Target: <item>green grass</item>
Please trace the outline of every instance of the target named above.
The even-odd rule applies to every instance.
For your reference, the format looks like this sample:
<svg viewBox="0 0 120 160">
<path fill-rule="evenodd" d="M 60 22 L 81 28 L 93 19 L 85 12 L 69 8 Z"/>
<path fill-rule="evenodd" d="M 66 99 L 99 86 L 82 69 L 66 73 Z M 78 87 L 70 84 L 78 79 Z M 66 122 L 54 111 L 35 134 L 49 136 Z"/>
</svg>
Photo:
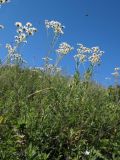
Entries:
<svg viewBox="0 0 120 160">
<path fill-rule="evenodd" d="M 22 69 L 18 67 L 1 67 L 0 70 L 0 159 L 3 160 L 120 160 L 120 104 L 112 98 L 110 89 L 106 89 L 91 82 L 83 82 L 75 77 L 71 78 L 60 75 L 50 76 L 38 70 Z M 86 151 L 90 152 L 89 155 L 85 155 Z"/>
</svg>

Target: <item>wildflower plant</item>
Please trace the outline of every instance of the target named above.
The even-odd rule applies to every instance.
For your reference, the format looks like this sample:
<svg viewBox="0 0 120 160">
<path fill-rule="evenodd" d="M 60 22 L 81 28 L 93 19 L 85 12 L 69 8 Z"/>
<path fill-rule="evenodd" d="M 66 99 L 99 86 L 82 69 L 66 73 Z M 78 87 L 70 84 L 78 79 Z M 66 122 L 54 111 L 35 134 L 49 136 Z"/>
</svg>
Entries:
<svg viewBox="0 0 120 160">
<path fill-rule="evenodd" d="M 84 64 L 87 60 L 88 55 L 91 51 L 91 49 L 86 47 L 82 44 L 76 44 L 80 47 L 77 48 L 77 53 L 74 57 L 74 59 L 76 63 L 76 71 L 79 72 L 79 70 L 80 64 Z"/>
<path fill-rule="evenodd" d="M 65 28 L 60 22 L 52 20 L 52 21 L 45 20 L 45 26 L 47 30 L 47 34 L 48 34 L 48 31 L 51 30 L 52 30 L 53 35 L 52 40 L 50 44 L 50 47 L 47 54 L 46 54 L 45 58 L 43 58 L 45 65 L 44 64 L 44 69 L 47 73 L 47 69 L 49 66 L 49 61 L 51 60 L 50 55 L 54 48 L 57 41 L 60 36 L 64 34 L 63 28 L 64 29 Z"/>
<path fill-rule="evenodd" d="M 104 52 L 100 50 L 100 48 L 99 47 L 95 47 L 89 48 L 85 46 L 82 44 L 78 44 L 79 47 L 77 49 L 77 53 L 74 57 L 74 58 L 76 65 L 75 70 L 76 68 L 76 72 L 79 76 L 80 72 L 79 73 L 80 65 L 81 64 L 82 64 L 84 68 L 84 78 L 88 80 L 92 76 L 94 68 L 96 65 L 100 64 L 101 60 L 101 58 Z M 84 64 L 85 62 L 89 63 L 89 65 L 87 69 L 88 70 L 85 70 L 85 66 Z"/>
<path fill-rule="evenodd" d="M 95 160 L 100 159 L 109 160 L 111 159 L 118 160 L 120 156 L 119 148 L 120 130 L 120 117 L 119 119 L 120 111 L 120 105 L 110 98 L 109 93 L 107 89 L 97 85 L 92 82 L 86 83 L 78 77 L 77 82 L 79 83 L 75 83 L 75 77 L 68 77 L 56 74 L 52 75 L 61 71 L 59 64 L 62 59 L 74 49 L 71 45 L 65 42 L 59 44 L 58 49 L 54 50 L 56 57 L 55 65 L 48 62 L 51 61 L 51 55 L 58 37 L 64 34 L 64 27 L 59 21 L 50 21 L 46 20 L 45 23 L 47 30 L 52 30 L 54 36 L 49 50 L 45 58 L 42 59 L 45 61 L 45 68 L 38 67 L 32 68 L 32 67 L 25 69 L 17 66 L 11 67 L 0 67 L 0 111 L 0 159 L 5 160 L 49 160 L 56 159 L 77 160 L 84 159 Z M 19 50 L 22 45 L 27 43 L 29 37 L 34 35 L 37 29 L 29 22 L 24 25 L 20 22 L 16 22 L 15 25 L 17 28 L 17 33 L 13 44 L 6 44 L 7 52 L 8 50 L 7 61 L 11 64 L 18 64 L 20 65 L 25 62 Z M 76 72 L 79 73 L 80 65 L 88 64 L 88 67 L 84 74 L 87 80 L 92 76 L 93 70 L 95 67 L 101 63 L 101 59 L 104 52 L 98 47 L 89 48 L 81 44 L 78 44 L 77 52 L 74 58 L 76 65 Z M 114 70 L 113 76 L 118 79 L 120 74 L 120 68 L 116 67 Z M 120 97 L 120 92 L 117 92 L 117 102 Z M 0 25 L 0 29 L 4 29 L 4 26 Z M 39 70 L 41 70 L 46 71 L 44 74 Z M 3 4 L 8 1 L 0 1 Z"/>
<path fill-rule="evenodd" d="M 33 36 L 36 31 L 37 33 L 37 29 L 34 27 L 33 27 L 32 23 L 28 22 L 27 21 L 26 25 L 24 25 L 20 22 L 16 22 L 15 25 L 17 28 L 17 35 L 15 37 L 14 43 L 13 47 L 11 44 L 6 44 L 6 47 L 8 51 L 7 62 L 11 62 L 17 64 L 21 64 L 25 62 L 25 61 L 22 57 L 22 56 L 18 51 L 18 50 L 22 44 L 27 43 L 27 39 L 31 36 Z"/>
<path fill-rule="evenodd" d="M 88 62 L 89 60 L 90 64 L 85 74 L 84 75 L 85 79 L 89 80 L 92 76 L 94 71 L 94 68 L 98 65 L 100 65 L 102 61 L 101 60 L 102 57 L 104 53 L 104 51 L 101 51 L 99 47 L 98 46 L 96 47 L 92 47 L 91 50 L 91 54 L 88 58 Z"/>
<path fill-rule="evenodd" d="M 62 58 L 69 53 L 74 49 L 72 46 L 65 42 L 62 42 L 59 46 L 59 47 L 56 51 L 56 52 L 58 56 L 58 58 L 56 60 L 55 67 L 57 67 Z"/>
</svg>

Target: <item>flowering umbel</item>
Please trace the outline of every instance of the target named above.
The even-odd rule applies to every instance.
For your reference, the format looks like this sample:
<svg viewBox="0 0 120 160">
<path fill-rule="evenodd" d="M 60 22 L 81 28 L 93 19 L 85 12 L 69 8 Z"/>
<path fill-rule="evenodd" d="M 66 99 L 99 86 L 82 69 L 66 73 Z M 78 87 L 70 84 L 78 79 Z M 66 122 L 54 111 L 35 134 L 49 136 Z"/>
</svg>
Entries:
<svg viewBox="0 0 120 160">
<path fill-rule="evenodd" d="M 35 32 L 37 32 L 37 29 L 33 27 L 32 23 L 28 22 L 27 21 L 26 25 L 22 26 L 24 25 L 20 22 L 16 22 L 15 25 L 17 28 L 17 35 L 15 37 L 15 45 L 13 46 L 9 45 L 11 44 L 6 44 L 6 47 L 8 51 L 8 57 L 9 61 L 15 62 L 14 61 L 18 63 L 22 63 L 25 62 L 22 58 L 22 57 L 18 52 L 17 50 L 21 44 L 27 42 L 27 38 L 30 36 L 34 35 Z"/>
<path fill-rule="evenodd" d="M 2 25 L 0 25 L 0 30 L 4 29 L 4 26 Z"/>
<path fill-rule="evenodd" d="M 90 53 L 91 51 L 91 49 L 86 47 L 82 44 L 76 44 L 80 47 L 77 49 L 77 53 L 80 54 Z"/>
<path fill-rule="evenodd" d="M 22 57 L 17 51 L 17 47 L 15 46 L 12 47 L 10 44 L 6 44 L 6 47 L 8 51 L 8 59 L 11 61 L 19 62 L 19 64 L 22 63 L 26 63 L 26 62 Z"/>
<path fill-rule="evenodd" d="M 78 44 L 79 46 L 78 50 L 77 48 L 77 53 L 74 57 L 75 61 L 77 62 L 84 63 L 85 62 L 87 58 L 87 54 L 91 52 L 91 49 L 86 47 L 81 44 Z"/>
<path fill-rule="evenodd" d="M 52 20 L 52 21 L 45 20 L 45 25 L 48 30 L 49 28 L 53 29 L 54 33 L 57 34 L 64 34 L 63 29 L 65 28 L 60 22 Z"/>
<path fill-rule="evenodd" d="M 102 55 L 104 54 L 104 51 L 101 51 L 99 47 L 92 47 L 91 49 L 92 55 L 88 58 L 92 65 L 95 65 L 100 63 Z"/>
<path fill-rule="evenodd" d="M 60 44 L 58 50 L 57 48 L 56 52 L 63 55 L 69 54 L 68 53 L 74 49 L 74 48 L 69 45 L 68 43 L 64 42 Z"/>
<path fill-rule="evenodd" d="M 15 36 L 15 41 L 16 43 L 27 42 L 26 40 L 28 37 L 29 36 L 34 35 L 35 32 L 37 32 L 37 29 L 33 27 L 32 23 L 28 22 L 27 21 L 26 25 L 23 26 L 21 22 L 16 22 L 15 25 L 17 28 L 17 32 L 18 34 L 19 35 Z"/>
</svg>

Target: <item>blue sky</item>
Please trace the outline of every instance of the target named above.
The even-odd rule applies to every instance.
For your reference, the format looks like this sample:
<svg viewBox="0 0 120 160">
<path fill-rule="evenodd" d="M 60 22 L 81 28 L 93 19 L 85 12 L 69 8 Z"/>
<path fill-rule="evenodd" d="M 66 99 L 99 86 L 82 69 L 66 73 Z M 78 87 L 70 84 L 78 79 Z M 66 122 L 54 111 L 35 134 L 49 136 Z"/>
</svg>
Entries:
<svg viewBox="0 0 120 160">
<path fill-rule="evenodd" d="M 11 0 L 11 3 L 8 4 L 1 7 L 0 12 L 0 24 L 5 25 L 5 30 L 0 31 L 0 42 L 2 45 L 0 49 L 0 58 L 4 58 L 8 51 L 4 49 L 5 44 L 13 42 L 16 28 L 15 28 L 14 24 L 17 20 L 24 24 L 29 21 L 33 23 L 34 26 L 38 29 L 38 33 L 36 33 L 34 37 L 30 37 L 26 46 L 22 47 L 21 51 L 24 57 L 28 62 L 30 66 L 42 66 L 42 59 L 47 51 L 48 46 L 48 42 L 44 25 L 44 19 L 52 20 L 56 20 L 61 22 L 66 27 L 64 31 L 65 33 L 59 40 L 55 47 L 56 49 L 59 43 L 64 41 L 70 43 L 75 49 L 77 43 L 82 43 L 89 47 L 98 46 L 106 52 L 103 57 L 101 66 L 96 68 L 94 76 L 95 80 L 96 80 L 104 85 L 108 85 L 113 83 L 113 78 L 111 81 L 105 80 L 105 77 L 110 77 L 113 71 L 114 67 L 120 67 L 120 44 L 119 46 L 120 40 L 120 0 Z M 60 64 L 62 66 L 66 73 L 73 74 L 74 70 L 74 62 L 73 57 L 76 51 L 72 51 L 69 55 L 68 54 Z M 55 52 L 52 56 L 54 57 Z M 88 14 L 88 16 L 84 15 Z"/>
</svg>

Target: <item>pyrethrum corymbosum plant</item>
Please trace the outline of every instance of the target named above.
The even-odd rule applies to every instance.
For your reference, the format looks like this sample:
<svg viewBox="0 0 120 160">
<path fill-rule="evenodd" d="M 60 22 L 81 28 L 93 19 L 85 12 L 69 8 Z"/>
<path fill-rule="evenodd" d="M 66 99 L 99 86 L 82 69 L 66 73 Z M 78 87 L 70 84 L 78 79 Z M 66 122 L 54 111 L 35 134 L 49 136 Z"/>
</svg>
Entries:
<svg viewBox="0 0 120 160">
<path fill-rule="evenodd" d="M 26 34 L 28 37 L 29 33 L 36 31 L 31 25 L 31 23 L 27 23 L 25 27 L 20 23 L 16 23 L 18 30 L 18 35 L 15 41 L 15 46 L 7 45 L 9 61 L 17 65 L 11 65 L 1 66 L 0 71 L 0 147 L 0 159 L 5 160 L 111 160 L 119 160 L 120 154 L 119 145 L 120 147 L 120 122 L 119 118 L 120 112 L 120 104 L 111 98 L 109 90 L 105 89 L 101 86 L 97 85 L 90 80 L 94 70 L 94 68 L 100 61 L 103 52 L 97 47 L 88 48 L 80 44 L 77 50 L 77 54 L 74 58 L 76 63 L 76 72 L 74 77 L 67 77 L 57 73 L 59 63 L 63 57 L 74 49 L 66 42 L 60 44 L 58 49 L 56 51 L 58 55 L 55 64 L 49 64 L 50 56 L 55 44 L 56 40 L 63 32 L 63 27 L 60 22 L 52 21 L 45 21 L 47 29 L 53 29 L 55 35 L 51 44 L 51 48 L 44 59 L 45 63 L 42 71 L 38 69 L 29 69 L 20 67 L 23 61 L 21 57 L 17 52 L 18 46 L 26 40 Z M 83 79 L 81 78 L 81 74 L 79 70 L 80 65 L 87 60 L 90 62 L 90 65 L 83 75 Z M 17 61 L 15 59 L 17 53 Z"/>
</svg>

